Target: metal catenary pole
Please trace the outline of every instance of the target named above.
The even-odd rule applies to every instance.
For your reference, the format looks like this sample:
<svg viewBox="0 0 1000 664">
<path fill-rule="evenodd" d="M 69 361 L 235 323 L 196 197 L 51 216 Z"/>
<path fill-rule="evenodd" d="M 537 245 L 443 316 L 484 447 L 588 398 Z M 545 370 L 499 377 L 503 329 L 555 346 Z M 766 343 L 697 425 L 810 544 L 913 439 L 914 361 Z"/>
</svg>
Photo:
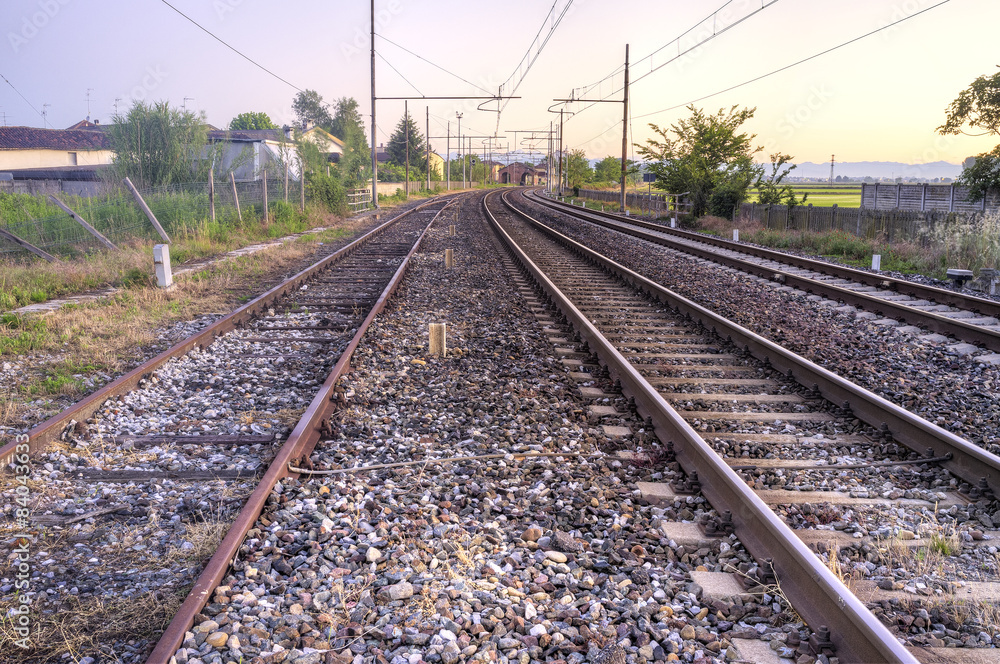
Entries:
<svg viewBox="0 0 1000 664">
<path fill-rule="evenodd" d="M 426 108 L 425 130 L 426 152 L 426 162 L 427 180 L 426 189 L 430 192 L 430 187 L 431 175 L 430 171 L 431 165 L 430 161 L 429 116 L 429 105 Z"/>
<path fill-rule="evenodd" d="M 405 163 L 405 195 L 409 198 L 409 128 L 408 105 L 408 100 L 404 100 L 404 120 L 405 148 L 406 152 Z"/>
<path fill-rule="evenodd" d="M 446 149 L 446 155 L 447 185 L 446 187 L 447 191 L 450 191 L 450 166 L 451 162 L 450 143 L 450 120 L 447 124 Z"/>
<path fill-rule="evenodd" d="M 624 87 L 623 112 L 623 128 L 621 170 L 620 211 L 624 213 L 626 206 L 626 183 L 627 161 L 627 151 L 628 145 L 627 141 L 628 127 L 629 66 L 629 45 L 626 43 L 625 54 Z"/>
<path fill-rule="evenodd" d="M 370 14 L 371 22 L 371 112 L 371 148 L 372 170 L 372 204 L 375 209 L 379 208 L 378 202 L 377 185 L 377 146 L 376 123 L 376 89 L 375 66 L 375 1 L 371 0 Z"/>
</svg>

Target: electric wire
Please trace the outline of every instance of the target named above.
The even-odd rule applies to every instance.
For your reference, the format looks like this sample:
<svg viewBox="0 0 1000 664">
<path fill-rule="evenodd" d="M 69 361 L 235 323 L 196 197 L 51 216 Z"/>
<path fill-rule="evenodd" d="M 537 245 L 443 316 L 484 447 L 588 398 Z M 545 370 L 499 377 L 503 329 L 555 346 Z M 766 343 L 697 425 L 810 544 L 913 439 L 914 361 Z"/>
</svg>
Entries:
<svg viewBox="0 0 1000 664">
<path fill-rule="evenodd" d="M 779 2 L 781 0 L 771 0 L 771 1 L 754 10 L 733 23 L 726 26 L 706 38 L 683 51 L 678 50 L 677 55 L 672 57 L 659 65 L 655 67 L 651 67 L 650 71 L 639 76 L 630 82 L 630 87 L 671 63 L 679 59 L 685 55 L 709 42 L 717 37 L 722 35 L 759 13 Z M 575 114 L 578 115 L 599 103 L 595 101 L 578 110 Z M 619 93 L 623 91 L 624 85 L 610 93 L 609 97 Z M 652 56 L 647 56 L 637 61 L 637 63 L 647 59 Z M 685 34 L 701 23 L 698 23 L 683 34 Z M 607 97 L 603 97 L 601 101 L 609 99 Z M 674 43 L 676 39 L 669 43 Z M 716 13 L 722 9 L 721 7 Z"/>
<path fill-rule="evenodd" d="M 410 81 L 394 66 L 379 52 L 376 49 L 375 54 L 386 64 L 421 96 L 426 96 Z"/>
<path fill-rule="evenodd" d="M 731 91 L 758 81 L 789 69 L 832 52 L 885 30 L 924 13 L 946 4 L 952 0 L 943 0 L 938 3 L 887 25 L 841 43 L 825 50 L 743 82 L 681 104 L 636 116 L 638 119 L 688 106 L 688 105 Z"/>
<path fill-rule="evenodd" d="M 266 73 L 296 90 L 300 92 L 305 91 L 258 63 L 217 36 L 184 13 L 165 0 L 160 1 L 217 41 Z"/>
<path fill-rule="evenodd" d="M 476 84 L 433 62 L 378 33 L 376 34 L 379 38 L 388 43 L 425 62 L 445 73 L 466 83 L 489 95 L 494 95 L 491 91 L 487 90 Z"/>
<path fill-rule="evenodd" d="M 28 106 L 44 119 L 44 115 L 34 107 L 31 103 L 4 75 L 0 74 L 0 78 L 4 78 L 3 79 Z"/>
</svg>

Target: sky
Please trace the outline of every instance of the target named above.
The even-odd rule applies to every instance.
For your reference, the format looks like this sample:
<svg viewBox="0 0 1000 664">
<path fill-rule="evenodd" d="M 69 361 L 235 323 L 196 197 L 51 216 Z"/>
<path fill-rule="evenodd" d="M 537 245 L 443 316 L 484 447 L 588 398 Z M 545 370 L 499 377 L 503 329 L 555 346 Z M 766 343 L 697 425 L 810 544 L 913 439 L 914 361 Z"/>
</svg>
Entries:
<svg viewBox="0 0 1000 664">
<path fill-rule="evenodd" d="M 606 0 L 510 0 L 504 4 L 448 0 L 376 0 L 376 88 L 378 97 L 494 95 L 503 83 L 505 95 L 519 85 L 499 116 L 473 100 L 410 100 L 408 109 L 424 132 L 428 111 L 433 149 L 444 154 L 446 132 L 456 135 L 459 111 L 464 135 L 495 136 L 500 149 L 544 149 L 544 141 L 513 130 L 542 130 L 559 121 L 557 97 L 620 99 L 626 43 L 630 53 L 630 147 L 655 135 L 648 123 L 666 127 L 689 115 L 688 101 L 710 113 L 735 104 L 758 109 L 744 127 L 755 135 L 763 157 L 778 150 L 801 162 L 890 161 L 918 164 L 942 160 L 953 163 L 995 147 L 1000 137 L 938 136 L 948 104 L 978 76 L 995 74 L 1000 61 L 995 32 L 1000 22 L 1000 1 L 985 0 L 929 0 L 632 0 L 628 3 Z M 357 98 L 370 132 L 370 3 L 366 1 L 169 0 L 172 5 L 258 65 L 238 55 L 159 0 L 4 0 L 0 24 L 0 120 L 9 125 L 44 126 L 64 128 L 88 116 L 106 123 L 136 100 L 163 101 L 205 113 L 207 121 L 222 128 L 243 111 L 264 111 L 279 125 L 294 122 L 291 102 L 300 89 L 316 89 L 328 102 L 344 96 Z M 564 148 L 585 150 L 590 158 L 622 154 L 622 103 L 564 104 Z M 385 143 L 403 113 L 403 101 L 382 99 L 376 105 L 378 143 Z M 902 23 L 812 60 L 722 94 L 715 94 L 902 19 Z M 538 55 L 526 73 L 522 58 Z"/>
</svg>

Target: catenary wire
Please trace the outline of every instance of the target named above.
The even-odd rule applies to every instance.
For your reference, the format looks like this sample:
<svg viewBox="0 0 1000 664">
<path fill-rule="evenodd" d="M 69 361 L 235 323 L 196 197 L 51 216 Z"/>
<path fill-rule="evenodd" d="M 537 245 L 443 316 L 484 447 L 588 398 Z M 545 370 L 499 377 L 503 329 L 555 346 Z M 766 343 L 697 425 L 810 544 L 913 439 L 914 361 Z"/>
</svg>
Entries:
<svg viewBox="0 0 1000 664">
<path fill-rule="evenodd" d="M 487 94 L 492 95 L 493 93 L 470 81 L 439 65 L 395 42 L 389 39 L 380 33 L 375 34 L 384 41 L 429 64 L 443 72 L 468 84 Z"/>
<path fill-rule="evenodd" d="M 300 92 L 305 91 L 258 63 L 220 38 L 165 0 L 160 0 L 164 4 L 203 31 L 217 41 L 252 64 L 273 77 Z"/>
</svg>

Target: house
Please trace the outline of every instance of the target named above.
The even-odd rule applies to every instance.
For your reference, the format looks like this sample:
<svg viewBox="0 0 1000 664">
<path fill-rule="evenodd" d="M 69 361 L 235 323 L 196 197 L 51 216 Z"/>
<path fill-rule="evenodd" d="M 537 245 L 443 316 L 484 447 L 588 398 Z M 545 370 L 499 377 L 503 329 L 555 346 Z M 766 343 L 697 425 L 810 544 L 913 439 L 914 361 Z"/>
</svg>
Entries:
<svg viewBox="0 0 1000 664">
<path fill-rule="evenodd" d="M 113 156 L 107 136 L 100 128 L 73 129 L 55 129 L 18 126 L 0 127 L 0 171 L 9 171 L 21 169 L 60 168 L 82 166 L 96 167 L 110 164 Z"/>
<path fill-rule="evenodd" d="M 298 180 L 299 169 L 294 130 L 287 126 L 282 129 L 252 130 L 214 130 L 208 132 L 208 141 L 217 151 L 215 157 L 217 161 L 216 170 L 222 172 L 233 171 L 237 181 L 257 180 L 265 169 L 273 173 L 283 173 L 287 164 L 291 176 Z M 337 163 L 344 150 L 344 142 L 319 127 L 312 127 L 299 134 L 297 138 L 315 143 L 327 156 L 329 162 Z"/>
</svg>

